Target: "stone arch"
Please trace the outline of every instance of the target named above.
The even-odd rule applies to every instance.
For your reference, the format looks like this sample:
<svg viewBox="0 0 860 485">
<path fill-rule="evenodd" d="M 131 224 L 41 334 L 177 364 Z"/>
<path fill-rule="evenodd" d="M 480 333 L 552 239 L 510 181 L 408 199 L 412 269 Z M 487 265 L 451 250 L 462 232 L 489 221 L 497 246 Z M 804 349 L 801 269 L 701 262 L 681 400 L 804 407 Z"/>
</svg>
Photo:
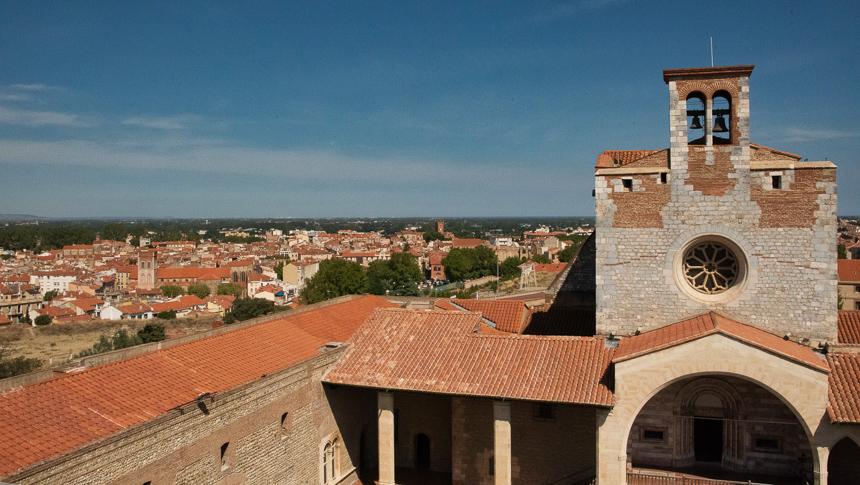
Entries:
<svg viewBox="0 0 860 485">
<path fill-rule="evenodd" d="M 706 115 L 707 97 L 702 91 L 692 91 L 685 97 L 685 110 L 690 121 L 687 125 L 687 135 L 688 143 L 700 142 L 704 145 L 705 136 L 707 127 L 710 122 Z M 697 123 L 700 127 L 694 127 Z"/>
<path fill-rule="evenodd" d="M 812 467 L 812 473 L 817 476 L 823 468 L 818 455 L 814 452 L 815 448 L 814 436 L 808 424 L 802 415 L 790 400 L 772 386 L 751 376 L 740 373 L 720 371 L 706 371 L 677 375 L 661 384 L 653 387 L 633 410 L 623 428 L 623 444 L 625 451 L 637 419 L 649 402 L 662 391 L 672 385 L 687 380 L 691 381 L 682 390 L 679 395 L 683 394 L 688 402 L 692 402 L 705 391 L 717 394 L 722 402 L 730 406 L 729 413 L 736 413 L 738 418 L 743 417 L 743 407 L 739 402 L 739 395 L 724 384 L 719 385 L 715 384 L 719 376 L 734 377 L 751 383 L 763 389 L 779 400 L 792 414 L 801 428 L 807 445 L 811 451 Z M 728 444 L 735 447 L 735 453 L 729 456 L 726 464 L 730 466 L 739 462 L 743 457 L 741 450 L 740 436 L 735 433 L 735 441 Z M 703 384 L 699 389 L 696 385 L 698 380 L 704 380 Z M 729 430 L 729 434 L 733 431 L 737 434 L 737 430 Z"/>
<path fill-rule="evenodd" d="M 831 485 L 850 485 L 856 482 L 856 478 L 860 475 L 860 445 L 850 437 L 846 436 L 839 440 L 832 447 L 829 454 L 827 466 L 828 474 L 828 483 Z"/>
<path fill-rule="evenodd" d="M 713 134 L 714 143 L 717 144 L 718 140 L 722 140 L 725 143 L 732 143 L 737 140 L 737 135 L 736 131 L 737 127 L 736 106 L 736 97 L 726 89 L 715 89 L 711 95 L 711 102 L 714 112 L 714 121 L 712 127 L 717 128 L 715 121 L 717 116 L 721 116 L 719 110 L 728 109 L 726 114 L 729 118 L 727 128 L 728 132 L 721 135 L 714 131 Z M 725 107 L 718 101 L 723 99 L 726 105 Z"/>
</svg>

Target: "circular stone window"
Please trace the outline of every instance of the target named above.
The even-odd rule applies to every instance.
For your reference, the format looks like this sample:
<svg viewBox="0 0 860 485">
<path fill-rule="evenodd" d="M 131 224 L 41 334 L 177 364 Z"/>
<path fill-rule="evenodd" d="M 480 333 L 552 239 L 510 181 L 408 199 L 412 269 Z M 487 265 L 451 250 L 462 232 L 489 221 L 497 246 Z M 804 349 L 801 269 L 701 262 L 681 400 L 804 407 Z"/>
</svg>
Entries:
<svg viewBox="0 0 860 485">
<path fill-rule="evenodd" d="M 676 260 L 675 267 L 676 278 L 680 287 L 693 298 L 709 302 L 717 302 L 732 298 L 740 289 L 743 284 L 746 271 L 746 262 L 743 253 L 737 245 L 722 237 L 714 235 L 701 237 L 689 242 L 679 254 L 680 258 Z"/>
</svg>

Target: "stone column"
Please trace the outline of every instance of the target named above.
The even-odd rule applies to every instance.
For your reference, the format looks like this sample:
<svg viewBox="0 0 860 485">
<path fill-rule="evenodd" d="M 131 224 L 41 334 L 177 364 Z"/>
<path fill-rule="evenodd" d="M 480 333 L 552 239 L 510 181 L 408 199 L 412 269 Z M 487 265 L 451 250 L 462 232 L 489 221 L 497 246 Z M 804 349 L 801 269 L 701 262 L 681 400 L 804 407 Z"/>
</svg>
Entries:
<svg viewBox="0 0 860 485">
<path fill-rule="evenodd" d="M 511 485 L 511 417 L 510 402 L 500 401 L 493 401 L 494 427 L 494 473 L 496 485 Z"/>
<path fill-rule="evenodd" d="M 380 391 L 378 394 L 378 444 L 379 448 L 378 457 L 378 472 L 379 474 L 377 484 L 382 485 L 395 485 L 395 479 L 394 422 L 394 398 L 393 393 Z"/>
<path fill-rule="evenodd" d="M 828 485 L 828 477 L 827 468 L 830 449 L 826 446 L 815 446 L 815 452 L 817 453 L 818 461 L 818 471 L 814 471 L 814 485 Z"/>
</svg>

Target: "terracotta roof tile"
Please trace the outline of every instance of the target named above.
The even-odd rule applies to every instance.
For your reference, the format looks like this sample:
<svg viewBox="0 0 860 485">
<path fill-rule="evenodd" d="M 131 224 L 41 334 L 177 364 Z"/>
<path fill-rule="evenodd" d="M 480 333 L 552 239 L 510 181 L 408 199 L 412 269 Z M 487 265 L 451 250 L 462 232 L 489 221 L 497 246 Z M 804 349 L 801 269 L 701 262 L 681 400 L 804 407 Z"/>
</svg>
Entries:
<svg viewBox="0 0 860 485">
<path fill-rule="evenodd" d="M 860 311 L 856 310 L 842 310 L 838 312 L 838 342 L 844 344 L 860 344 Z"/>
<path fill-rule="evenodd" d="M 378 309 L 353 336 L 349 350 L 324 378 L 325 382 L 365 387 L 447 394 L 610 406 L 613 402 L 607 370 L 613 352 L 606 348 L 601 338 L 524 336 L 520 335 L 491 335 L 480 333 L 481 319 L 477 313 L 391 309 Z"/>
<path fill-rule="evenodd" d="M 7 476 L 39 462 L 65 454 L 94 441 L 152 419 L 193 400 L 202 393 L 216 393 L 228 390 L 286 368 L 317 355 L 321 346 L 330 341 L 345 341 L 375 308 L 393 305 L 380 297 L 366 296 L 297 313 L 169 348 L 16 389 L 0 396 L 0 476 Z"/>
<path fill-rule="evenodd" d="M 441 308 L 449 310 L 454 309 L 481 313 L 482 317 L 496 325 L 497 330 L 510 333 L 522 333 L 528 322 L 528 310 L 523 301 L 511 300 L 487 300 L 465 299 L 455 299 L 451 300 L 437 300 L 436 305 Z"/>
<path fill-rule="evenodd" d="M 827 359 L 831 372 L 829 379 L 829 397 L 828 414 L 832 422 L 843 423 L 860 423 L 860 353 L 829 353 Z"/>
<path fill-rule="evenodd" d="M 735 321 L 714 312 L 710 312 L 634 336 L 623 339 L 618 348 L 613 361 L 619 362 L 677 345 L 713 334 L 719 333 L 810 367 L 825 371 L 829 370 L 824 358 L 809 347 L 791 341 L 752 326 Z"/>
<path fill-rule="evenodd" d="M 838 259 L 838 280 L 840 283 L 845 282 L 860 282 L 860 260 Z"/>
</svg>

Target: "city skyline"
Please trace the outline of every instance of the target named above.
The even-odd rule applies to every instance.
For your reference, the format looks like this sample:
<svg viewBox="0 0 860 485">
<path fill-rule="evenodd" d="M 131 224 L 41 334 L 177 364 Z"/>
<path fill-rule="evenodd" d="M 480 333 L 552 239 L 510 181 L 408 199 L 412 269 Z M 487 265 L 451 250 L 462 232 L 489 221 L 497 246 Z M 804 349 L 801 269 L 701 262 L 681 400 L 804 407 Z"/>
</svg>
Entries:
<svg viewBox="0 0 860 485">
<path fill-rule="evenodd" d="M 815 160 L 831 159 L 839 165 L 839 214 L 860 213 L 860 197 L 850 183 L 859 179 L 860 132 L 855 128 L 858 35 L 854 29 L 860 8 L 844 1 L 821 6 L 795 2 L 782 9 L 731 1 L 702 26 L 675 3 L 591 0 L 530 6 L 499 4 L 425 6 L 261 4 L 253 9 L 210 3 L 150 6 L 106 3 L 84 6 L 5 4 L 0 26 L 0 170 L 3 174 L 2 212 L 55 217 L 172 217 L 187 218 L 501 216 L 586 216 L 593 213 L 593 163 L 602 150 L 668 147 L 667 92 L 660 75 L 663 68 L 708 65 L 708 37 L 714 36 L 716 64 L 757 64 L 751 79 L 752 140 Z"/>
</svg>

